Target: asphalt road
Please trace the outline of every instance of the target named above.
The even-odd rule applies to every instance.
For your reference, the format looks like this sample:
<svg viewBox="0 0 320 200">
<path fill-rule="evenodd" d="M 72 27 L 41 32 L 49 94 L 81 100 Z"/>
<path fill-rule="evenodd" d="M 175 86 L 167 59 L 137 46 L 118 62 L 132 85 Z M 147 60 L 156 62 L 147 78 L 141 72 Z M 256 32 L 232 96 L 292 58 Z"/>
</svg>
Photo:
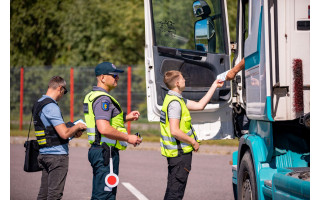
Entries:
<svg viewBox="0 0 320 200">
<path fill-rule="evenodd" d="M 160 155 L 160 152 L 151 148 L 144 148 L 136 149 L 130 148 L 120 153 L 120 175 L 119 173 L 120 182 L 118 186 L 117 200 L 134 200 L 138 199 L 145 200 L 158 200 L 163 199 L 166 187 L 167 169 L 166 159 Z M 216 153 L 212 154 L 204 153 L 193 153 L 192 168 L 185 193 L 184 200 L 192 200 L 196 199 L 201 200 L 224 200 L 233 199 L 231 166 L 229 162 L 232 158 L 232 154 L 223 155 Z M 74 200 L 74 199 L 81 200 L 90 199 L 91 193 L 92 170 L 87 159 L 88 147 L 76 147 L 70 146 L 69 169 L 64 192 L 63 199 Z M 10 199 L 16 200 L 20 200 L 36 199 L 40 184 L 41 172 L 27 173 L 23 171 L 24 153 L 24 148 L 22 144 L 10 144 Z M 133 186 L 135 190 L 132 193 L 129 186 Z M 140 195 L 139 199 L 135 195 Z"/>
</svg>

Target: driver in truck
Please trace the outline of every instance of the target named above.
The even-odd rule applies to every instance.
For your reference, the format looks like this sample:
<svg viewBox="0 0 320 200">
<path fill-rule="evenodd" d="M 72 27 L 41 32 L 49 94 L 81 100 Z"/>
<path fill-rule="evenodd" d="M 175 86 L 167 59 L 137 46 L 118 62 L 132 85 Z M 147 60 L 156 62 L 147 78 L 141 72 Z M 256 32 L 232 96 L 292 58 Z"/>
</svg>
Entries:
<svg viewBox="0 0 320 200">
<path fill-rule="evenodd" d="M 229 71 L 226 76 L 226 80 L 233 80 L 237 73 L 243 69 L 244 69 L 245 65 L 245 61 L 243 57 L 242 60 L 235 66 L 230 70 Z"/>
<path fill-rule="evenodd" d="M 168 166 L 168 173 L 166 193 L 164 199 L 167 200 L 175 200 L 183 198 L 189 173 L 191 171 L 192 151 L 198 152 L 199 148 L 199 141 L 195 132 L 191 124 L 191 116 L 189 110 L 194 111 L 203 110 L 208 103 L 217 88 L 223 86 L 224 82 L 218 79 L 213 82 L 210 88 L 203 98 L 198 102 L 186 99 L 182 97 L 182 93 L 185 88 L 185 80 L 180 71 L 172 70 L 166 72 L 163 80 L 169 90 L 164 100 L 161 112 L 160 121 L 161 135 L 160 142 L 162 155 L 167 158 Z"/>
</svg>

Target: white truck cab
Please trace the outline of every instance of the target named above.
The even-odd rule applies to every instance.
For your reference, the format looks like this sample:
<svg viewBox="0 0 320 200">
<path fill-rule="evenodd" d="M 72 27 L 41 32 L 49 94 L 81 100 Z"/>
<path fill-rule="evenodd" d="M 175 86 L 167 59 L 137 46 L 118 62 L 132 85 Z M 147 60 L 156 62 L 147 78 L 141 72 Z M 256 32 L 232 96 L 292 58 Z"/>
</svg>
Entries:
<svg viewBox="0 0 320 200">
<path fill-rule="evenodd" d="M 182 94 L 184 98 L 196 101 L 199 101 L 206 93 L 215 80 L 217 75 L 230 69 L 230 61 L 229 34 L 225 1 L 210 1 L 209 5 L 203 10 L 202 16 L 196 17 L 192 9 L 198 5 L 193 5 L 193 1 L 175 1 L 145 0 L 145 62 L 148 114 L 148 121 L 159 121 L 162 104 L 168 89 L 163 82 L 164 72 L 170 69 L 176 69 L 181 71 L 186 81 L 186 88 Z M 216 90 L 210 101 L 203 111 L 191 112 L 192 122 L 194 128 L 197 133 L 200 140 L 219 139 L 234 138 L 232 111 L 232 87 L 231 82 L 225 82 L 224 86 Z M 210 16 L 210 21 L 203 17 Z"/>
<path fill-rule="evenodd" d="M 234 134 L 239 135 L 247 132 L 246 123 L 247 119 L 273 122 L 291 120 L 301 117 L 310 112 L 310 20 L 310 1 L 290 0 L 275 1 L 261 0 L 238 0 L 237 39 L 235 46 L 235 54 L 233 64 L 230 59 L 231 51 L 226 0 L 201 0 L 197 1 L 189 0 L 170 0 L 166 1 L 154 0 L 145 0 L 145 63 L 147 94 L 148 114 L 148 121 L 159 121 L 160 112 L 163 100 L 168 90 L 163 82 L 164 71 L 171 69 L 180 70 L 186 80 L 186 88 L 182 94 L 184 98 L 197 101 L 202 98 L 218 75 L 230 69 L 244 58 L 245 62 L 245 70 L 239 72 L 233 82 L 226 81 L 223 87 L 217 89 L 209 103 L 203 111 L 191 112 L 192 122 L 197 133 L 202 140 L 234 138 Z M 293 72 L 298 67 L 300 71 Z"/>
</svg>

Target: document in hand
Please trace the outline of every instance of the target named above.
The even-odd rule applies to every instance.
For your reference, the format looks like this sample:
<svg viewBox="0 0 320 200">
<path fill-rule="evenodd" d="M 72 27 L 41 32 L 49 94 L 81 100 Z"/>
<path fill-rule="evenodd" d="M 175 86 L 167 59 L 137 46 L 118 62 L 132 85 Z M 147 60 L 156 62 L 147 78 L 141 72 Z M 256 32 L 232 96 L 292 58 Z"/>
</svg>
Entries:
<svg viewBox="0 0 320 200">
<path fill-rule="evenodd" d="M 68 122 L 67 121 L 66 126 L 69 128 L 79 123 L 83 123 L 85 125 L 87 124 L 81 119 L 78 120 L 76 120 L 76 121 L 72 123 L 73 122 Z M 68 139 L 71 140 L 75 137 L 73 136 Z"/>
<path fill-rule="evenodd" d="M 75 125 L 79 123 L 83 123 L 85 125 L 87 124 L 81 119 L 78 120 L 72 123 Z"/>
<path fill-rule="evenodd" d="M 216 76 L 218 77 L 215 79 L 220 79 L 221 81 L 219 82 L 222 82 L 226 80 L 226 76 L 227 74 L 230 70 L 227 71 L 222 73 Z"/>
</svg>

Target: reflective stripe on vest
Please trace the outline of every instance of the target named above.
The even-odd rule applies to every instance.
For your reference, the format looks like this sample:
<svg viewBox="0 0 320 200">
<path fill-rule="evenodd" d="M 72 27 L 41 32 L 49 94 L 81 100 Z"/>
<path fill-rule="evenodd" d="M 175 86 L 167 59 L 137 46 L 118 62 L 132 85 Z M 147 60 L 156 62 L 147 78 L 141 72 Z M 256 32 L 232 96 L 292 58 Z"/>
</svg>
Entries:
<svg viewBox="0 0 320 200">
<path fill-rule="evenodd" d="M 110 139 L 106 137 L 101 137 L 101 141 L 100 144 L 102 144 L 104 142 L 112 146 L 115 146 L 116 142 L 116 140 Z M 95 134 L 93 135 L 91 135 L 93 133 L 90 133 L 90 135 L 88 133 L 88 139 L 89 141 L 93 141 L 92 144 L 95 140 Z M 121 145 L 126 147 L 127 146 L 127 142 L 123 141 L 118 141 Z M 91 129 L 95 131 L 95 129 L 93 128 Z"/>
<path fill-rule="evenodd" d="M 40 139 L 42 140 L 37 140 L 39 145 L 43 145 L 46 144 L 46 139 Z"/>
<path fill-rule="evenodd" d="M 95 128 L 88 128 L 85 130 L 89 133 L 95 133 Z"/>
<path fill-rule="evenodd" d="M 95 100 L 96 99 L 101 96 L 108 96 L 116 106 L 120 109 L 120 113 L 116 116 L 112 118 L 111 117 L 110 124 L 111 126 L 121 132 L 128 134 L 126 129 L 124 125 L 123 116 L 123 112 L 120 105 L 112 96 L 105 92 L 101 91 L 91 91 L 91 92 L 87 94 L 84 100 L 84 113 L 85 119 L 87 126 L 87 130 L 88 140 L 90 144 L 94 143 L 96 138 L 96 134 L 99 134 L 95 127 L 96 127 L 95 118 L 93 111 L 93 107 L 92 107 Z M 110 139 L 101 134 L 101 139 L 100 144 L 105 143 L 106 143 L 110 146 L 114 146 L 118 149 L 121 150 L 125 150 L 127 146 L 127 142 Z"/>
<path fill-rule="evenodd" d="M 176 139 L 173 137 L 171 137 L 165 136 L 161 134 L 160 137 L 161 135 L 162 140 L 172 142 L 176 142 Z M 192 128 L 188 133 L 185 133 L 189 136 L 191 136 L 193 132 Z"/>
<path fill-rule="evenodd" d="M 45 134 L 44 130 L 40 131 L 35 131 L 35 135 L 39 137 L 40 136 L 45 136 Z"/>
<path fill-rule="evenodd" d="M 180 120 L 179 129 L 187 135 L 192 138 L 195 138 L 198 142 L 196 135 L 193 128 L 192 129 L 191 120 L 191 116 L 189 111 L 184 101 L 178 97 L 173 95 L 169 95 L 167 94 L 164 100 L 161 112 L 160 123 L 161 132 L 160 143 L 162 156 L 163 155 L 167 157 L 174 157 L 178 156 L 178 148 L 177 141 L 172 135 L 170 131 L 170 126 L 168 118 L 168 105 L 173 101 L 177 101 L 180 103 L 181 107 L 181 116 Z M 182 149 L 184 153 L 188 153 L 194 150 L 191 144 L 180 142 L 181 149 Z"/>
<path fill-rule="evenodd" d="M 177 150 L 178 149 L 178 145 L 166 145 L 162 143 L 160 143 L 160 146 L 166 149 L 172 149 Z M 185 147 L 190 146 L 190 144 L 184 143 L 180 143 L 182 148 Z"/>
</svg>

